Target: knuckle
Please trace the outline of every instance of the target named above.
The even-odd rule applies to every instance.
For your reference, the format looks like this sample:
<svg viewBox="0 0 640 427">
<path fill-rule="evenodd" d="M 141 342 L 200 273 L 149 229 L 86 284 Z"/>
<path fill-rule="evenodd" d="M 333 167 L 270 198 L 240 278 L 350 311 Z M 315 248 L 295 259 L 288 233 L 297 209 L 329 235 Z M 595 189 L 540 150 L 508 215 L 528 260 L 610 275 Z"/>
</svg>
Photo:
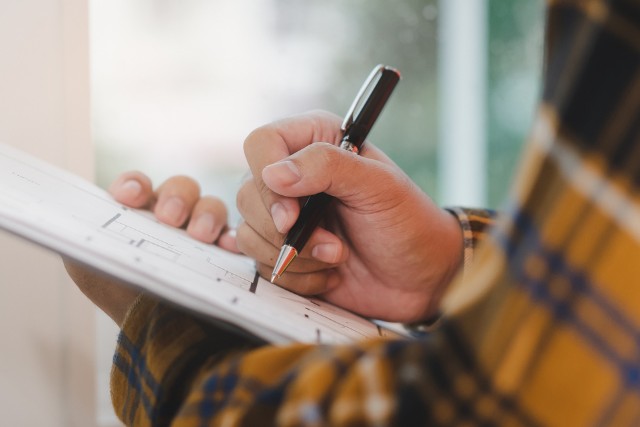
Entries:
<svg viewBox="0 0 640 427">
<path fill-rule="evenodd" d="M 243 145 L 243 149 L 246 157 L 250 157 L 252 152 L 255 147 L 261 144 L 270 137 L 274 127 L 270 124 L 261 126 L 251 131 L 245 139 Z"/>
<path fill-rule="evenodd" d="M 193 178 L 184 175 L 180 175 L 179 178 L 180 182 L 194 192 L 194 193 L 199 194 L 200 192 L 200 186 L 198 182 Z"/>
<path fill-rule="evenodd" d="M 313 166 L 319 176 L 314 177 L 314 181 L 322 183 L 323 187 L 322 191 L 326 191 L 330 188 L 334 187 L 334 182 L 335 176 L 339 176 L 345 168 L 350 168 L 354 166 L 346 163 L 347 153 L 335 146 L 325 142 L 313 143 L 313 156 Z"/>
<path fill-rule="evenodd" d="M 289 277 L 288 278 L 286 273 L 283 275 L 280 285 L 285 288 L 294 292 L 300 295 L 309 296 L 317 295 L 323 293 L 325 289 L 326 278 L 326 274 L 322 272 L 314 272 L 316 273 L 304 274 L 294 274 Z"/>
<path fill-rule="evenodd" d="M 200 186 L 198 182 L 194 179 L 188 176 L 184 175 L 176 175 L 171 177 L 160 187 L 160 191 L 174 192 L 179 191 L 177 192 L 185 193 L 190 196 L 198 196 L 200 192 Z"/>
<path fill-rule="evenodd" d="M 312 125 L 315 129 L 324 129 L 326 128 L 335 129 L 339 128 L 342 118 L 328 111 L 320 109 L 315 109 L 308 112 L 307 116 L 310 121 Z M 321 141 L 324 138 L 320 138 Z"/>
<path fill-rule="evenodd" d="M 251 241 L 250 237 L 254 234 L 253 233 L 249 226 L 243 221 L 236 227 L 236 243 L 238 248 L 241 252 L 250 256 L 254 252 L 251 250 L 253 246 L 249 244 Z"/>
<path fill-rule="evenodd" d="M 320 153 L 319 154 L 320 159 L 323 163 L 324 167 L 335 169 L 337 166 L 341 166 L 341 163 L 343 159 L 343 154 L 338 147 L 332 144 L 324 142 L 319 143 L 317 148 Z"/>
<path fill-rule="evenodd" d="M 213 212 L 216 216 L 223 217 L 226 222 L 227 210 L 226 206 L 222 200 L 216 197 L 207 195 L 201 198 L 198 203 L 199 206 L 202 206 L 203 209 Z"/>
<path fill-rule="evenodd" d="M 300 151 L 298 155 L 294 156 L 290 159 L 302 172 L 302 175 L 306 177 L 308 173 L 312 173 L 315 171 L 322 172 L 326 171 L 328 167 L 334 167 L 331 163 L 335 154 L 331 148 L 333 144 L 317 141 L 319 142 L 314 142 Z"/>
<path fill-rule="evenodd" d="M 136 170 L 133 170 L 122 173 L 119 177 L 121 179 L 133 179 L 137 180 L 143 184 L 151 185 L 151 181 L 149 177 L 147 175 L 140 171 Z"/>
<path fill-rule="evenodd" d="M 273 266 L 262 262 L 258 262 L 257 264 L 256 262 L 256 268 L 260 276 L 269 280 L 271 277 Z"/>
<path fill-rule="evenodd" d="M 284 236 L 276 230 L 273 220 L 270 216 L 265 216 L 263 220 L 260 228 L 263 232 L 263 236 L 266 241 L 277 247 L 281 246 L 284 240 Z"/>
<path fill-rule="evenodd" d="M 250 132 L 245 139 L 243 143 L 243 148 L 244 152 L 247 157 L 251 151 L 251 150 L 256 143 L 259 139 L 258 134 L 259 136 L 260 128 L 259 128 Z"/>
<path fill-rule="evenodd" d="M 201 203 L 206 206 L 210 208 L 217 209 L 223 208 L 225 211 L 226 209 L 224 202 L 219 198 L 211 195 L 206 195 L 201 197 L 200 202 Z"/>
<path fill-rule="evenodd" d="M 236 195 L 236 207 L 240 214 L 244 215 L 248 210 L 248 206 L 250 198 L 250 194 L 251 186 L 255 186 L 252 179 L 245 181 L 241 186 Z"/>
<path fill-rule="evenodd" d="M 260 194 L 264 196 L 268 196 L 272 194 L 271 190 L 265 183 L 262 179 L 254 179 L 254 185 L 258 192 Z"/>
</svg>

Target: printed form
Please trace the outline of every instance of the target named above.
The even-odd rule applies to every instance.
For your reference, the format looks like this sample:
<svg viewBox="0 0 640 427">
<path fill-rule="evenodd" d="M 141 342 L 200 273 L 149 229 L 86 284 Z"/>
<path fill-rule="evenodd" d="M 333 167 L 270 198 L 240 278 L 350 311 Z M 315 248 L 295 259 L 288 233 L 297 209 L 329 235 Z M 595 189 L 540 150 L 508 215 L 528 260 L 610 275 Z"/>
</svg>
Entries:
<svg viewBox="0 0 640 427">
<path fill-rule="evenodd" d="M 138 288 L 210 318 L 226 322 L 273 343 L 301 342 L 316 343 L 345 343 L 366 338 L 385 336 L 392 337 L 396 334 L 370 321 L 315 298 L 303 297 L 274 285 L 259 276 L 251 259 L 192 239 L 184 231 L 159 223 L 148 212 L 127 208 L 118 203 L 106 192 L 88 181 L 8 146 L 0 144 L 0 228 L 107 273 Z"/>
</svg>

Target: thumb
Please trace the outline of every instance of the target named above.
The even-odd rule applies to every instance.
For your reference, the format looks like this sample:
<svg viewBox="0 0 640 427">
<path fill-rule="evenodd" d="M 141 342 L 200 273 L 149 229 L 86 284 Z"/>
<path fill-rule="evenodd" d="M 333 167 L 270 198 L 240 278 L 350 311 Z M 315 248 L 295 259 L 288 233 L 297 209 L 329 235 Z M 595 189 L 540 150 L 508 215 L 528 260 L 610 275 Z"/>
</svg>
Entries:
<svg viewBox="0 0 640 427">
<path fill-rule="evenodd" d="M 385 197 L 388 192 L 408 184 L 410 180 L 398 169 L 378 160 L 370 159 L 339 148 L 331 144 L 318 142 L 310 145 L 283 160 L 272 164 L 264 168 L 262 172 L 263 181 L 272 191 L 287 197 L 300 197 L 324 192 L 339 199 L 346 205 L 356 205 L 360 202 L 369 201 L 373 198 Z"/>
</svg>

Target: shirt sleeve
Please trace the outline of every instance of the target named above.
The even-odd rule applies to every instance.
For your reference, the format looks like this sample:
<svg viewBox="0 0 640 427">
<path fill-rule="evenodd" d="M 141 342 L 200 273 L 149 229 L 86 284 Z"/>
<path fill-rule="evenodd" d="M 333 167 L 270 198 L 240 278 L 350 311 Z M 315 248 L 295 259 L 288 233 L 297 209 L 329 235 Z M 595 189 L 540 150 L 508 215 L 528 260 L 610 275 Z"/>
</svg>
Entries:
<svg viewBox="0 0 640 427">
<path fill-rule="evenodd" d="M 192 314 L 159 302 L 146 294 L 141 294 L 132 305 L 126 316 L 118 339 L 111 372 L 111 397 L 116 412 L 125 425 L 146 426 L 168 426 L 174 420 L 195 380 L 212 367 L 224 360 L 244 351 L 259 347 L 263 344 L 259 339 L 241 333 L 232 327 L 221 323 L 215 325 Z"/>
<path fill-rule="evenodd" d="M 519 425 L 527 425 L 532 422 L 526 413 L 488 385 L 456 332 L 445 323 L 435 334 L 421 340 L 373 340 L 347 346 L 320 346 L 314 345 L 264 346 L 169 307 L 144 295 L 127 316 L 119 338 L 111 380 L 113 404 L 117 414 L 126 425 L 145 426 L 280 426 L 429 425 L 454 425 L 463 410 L 465 417 L 485 417 L 490 421 L 507 415 Z"/>
</svg>

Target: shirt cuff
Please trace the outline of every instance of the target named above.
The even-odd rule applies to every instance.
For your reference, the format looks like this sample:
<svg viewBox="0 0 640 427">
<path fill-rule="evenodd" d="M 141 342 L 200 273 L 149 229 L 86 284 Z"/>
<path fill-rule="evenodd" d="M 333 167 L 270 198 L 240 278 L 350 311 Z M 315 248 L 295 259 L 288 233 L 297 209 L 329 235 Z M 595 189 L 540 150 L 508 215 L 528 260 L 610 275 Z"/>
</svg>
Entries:
<svg viewBox="0 0 640 427">
<path fill-rule="evenodd" d="M 496 212 L 492 210 L 485 209 L 454 207 L 449 207 L 445 209 L 456 217 L 460 225 L 463 236 L 463 272 L 468 270 L 473 261 L 475 251 L 480 243 L 486 235 L 488 230 L 495 220 Z"/>
</svg>

